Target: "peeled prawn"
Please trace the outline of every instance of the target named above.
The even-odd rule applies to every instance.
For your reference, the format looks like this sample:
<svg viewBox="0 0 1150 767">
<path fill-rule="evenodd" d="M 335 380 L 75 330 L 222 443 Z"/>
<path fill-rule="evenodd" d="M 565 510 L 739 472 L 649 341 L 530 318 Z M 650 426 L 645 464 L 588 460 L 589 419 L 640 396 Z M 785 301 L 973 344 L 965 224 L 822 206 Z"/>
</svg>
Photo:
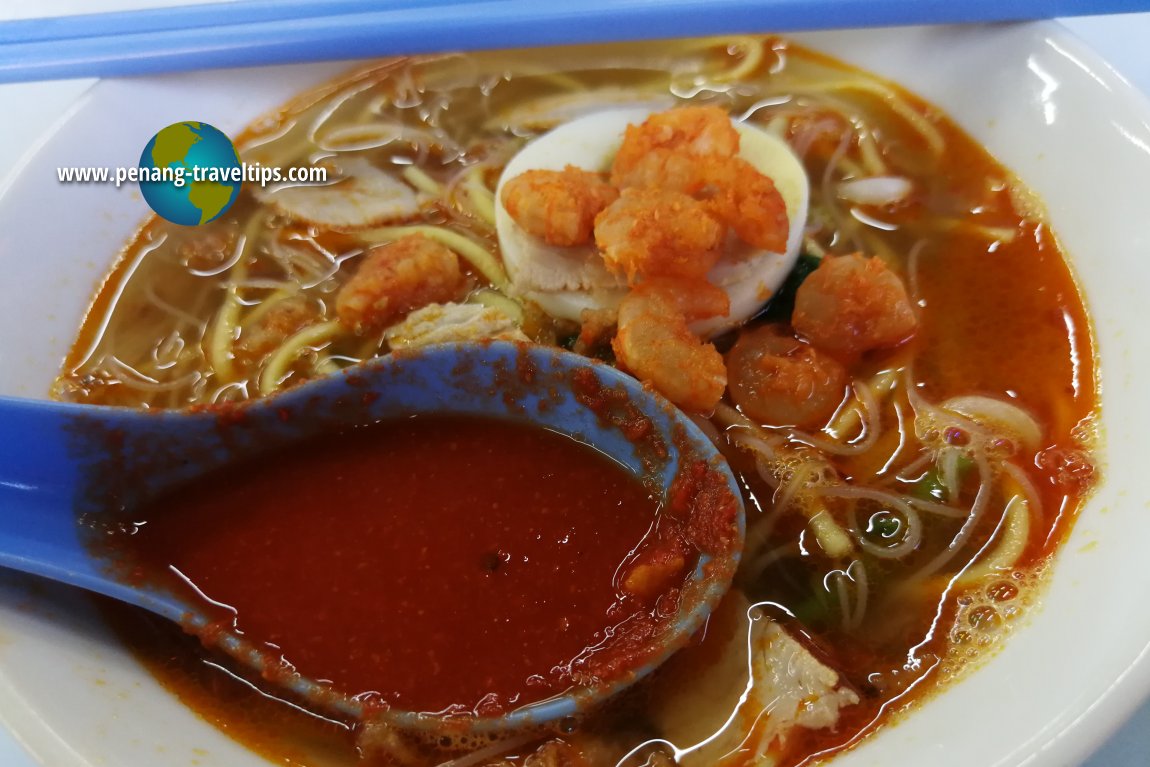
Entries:
<svg viewBox="0 0 1150 767">
<path fill-rule="evenodd" d="M 848 371 L 833 358 L 797 338 L 787 330 L 775 325 L 767 325 L 743 332 L 727 356 L 731 398 L 747 416 L 763 425 L 814 428 L 823 426 L 843 401 L 847 391 Z"/>
<path fill-rule="evenodd" d="M 618 191 L 598 174 L 569 165 L 563 170 L 529 170 L 508 181 L 502 189 L 501 200 L 509 215 L 527 232 L 553 246 L 568 247 L 590 243 L 595 217 L 618 197 Z"/>
<path fill-rule="evenodd" d="M 739 136 L 726 112 L 718 107 L 684 107 L 653 114 L 640 125 L 629 125 L 612 166 L 611 182 L 619 187 L 656 187 L 694 195 L 706 185 L 706 179 L 703 173 L 704 161 L 733 157 L 739 150 Z"/>
<path fill-rule="evenodd" d="M 618 361 L 637 377 L 650 383 L 669 400 L 685 409 L 698 412 L 711 412 L 722 397 L 726 387 L 727 373 L 722 357 L 712 344 L 703 342 L 690 331 L 688 323 L 705 318 L 724 315 L 729 312 L 729 300 L 725 292 L 707 282 L 670 278 L 656 278 L 645 281 L 631 290 L 619 306 L 618 331 L 612 343 Z"/>
<path fill-rule="evenodd" d="M 600 214 L 595 221 L 595 239 L 609 271 L 626 276 L 629 284 L 635 284 L 640 278 L 667 277 L 702 279 L 720 258 L 726 228 L 713 218 L 701 203 L 684 194 L 656 189 L 625 189 L 620 197 Z"/>
<path fill-rule="evenodd" d="M 727 112 L 716 107 L 686 107 L 652 115 L 639 126 L 629 125 L 612 167 L 611 181 L 618 186 L 657 189 L 691 196 L 706 202 L 707 208 L 719 221 L 733 229 L 740 239 L 752 246 L 778 253 L 786 251 L 790 231 L 786 204 L 771 180 L 739 155 L 740 137 Z"/>
<path fill-rule="evenodd" d="M 796 294 L 793 322 L 795 330 L 820 349 L 844 356 L 854 356 L 873 349 L 897 346 L 910 338 L 916 331 L 918 322 L 903 282 L 879 259 L 853 254 L 839 257 L 826 257 L 819 266 L 802 284 Z"/>
<path fill-rule="evenodd" d="M 705 172 L 707 184 L 702 193 L 708 208 L 717 219 L 732 228 L 739 238 L 751 246 L 777 253 L 786 252 L 790 230 L 786 205 L 774 182 L 739 156 L 718 162 L 708 163 Z"/>
<path fill-rule="evenodd" d="M 412 311 L 433 303 L 445 303 L 459 297 L 465 286 L 465 280 L 460 268 L 458 256 L 445 246 L 421 234 L 413 234 L 370 249 L 362 258 L 357 271 L 341 289 L 336 300 L 336 310 L 341 324 L 361 332 L 381 329 Z"/>
</svg>

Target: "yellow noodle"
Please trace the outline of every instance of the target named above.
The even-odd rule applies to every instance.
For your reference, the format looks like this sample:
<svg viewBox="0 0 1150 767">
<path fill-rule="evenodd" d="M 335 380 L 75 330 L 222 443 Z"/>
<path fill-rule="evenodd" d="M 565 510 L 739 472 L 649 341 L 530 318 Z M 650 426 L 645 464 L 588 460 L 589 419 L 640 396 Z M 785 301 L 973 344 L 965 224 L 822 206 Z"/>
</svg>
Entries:
<svg viewBox="0 0 1150 767">
<path fill-rule="evenodd" d="M 474 303 L 498 310 L 512 319 L 518 324 L 522 324 L 525 316 L 523 306 L 517 301 L 495 290 L 489 289 L 481 289 L 468 297 L 468 303 Z"/>
<path fill-rule="evenodd" d="M 844 155 L 838 159 L 835 167 L 839 172 L 832 175 L 840 179 L 849 178 L 857 178 L 869 175 L 862 165 L 859 164 Z"/>
<path fill-rule="evenodd" d="M 896 270 L 904 260 L 888 245 L 882 234 L 876 232 L 869 226 L 859 228 L 859 236 L 865 243 L 867 252 L 880 259 L 889 267 Z"/>
<path fill-rule="evenodd" d="M 813 508 L 807 509 L 807 504 L 803 504 L 804 509 L 807 513 L 810 526 L 815 538 L 828 556 L 835 559 L 843 558 L 850 554 L 854 551 L 854 544 L 850 536 L 834 519 L 827 508 L 821 504 L 810 504 Z"/>
<path fill-rule="evenodd" d="M 470 203 L 473 210 L 481 219 L 491 227 L 495 227 L 495 199 L 494 195 L 484 182 L 483 177 L 484 166 L 479 165 L 473 168 L 466 173 L 461 185 L 464 193 Z"/>
<path fill-rule="evenodd" d="M 999 241 L 1005 243 L 1013 242 L 1018 233 L 1017 229 L 1009 227 L 996 227 L 980 224 L 963 219 L 940 219 L 935 223 L 945 231 L 971 235 L 981 237 L 991 241 Z"/>
<path fill-rule="evenodd" d="M 967 586 L 993 573 L 1001 574 L 1011 568 L 1021 555 L 1026 546 L 1030 525 L 1029 503 L 1024 497 L 1015 495 L 1011 498 L 1006 507 L 999 540 L 994 550 L 963 572 L 962 576 L 956 581 L 956 585 Z"/>
<path fill-rule="evenodd" d="M 289 366 L 308 348 L 326 344 L 344 334 L 347 330 L 337 321 L 328 321 L 306 327 L 288 338 L 271 356 L 260 375 L 258 385 L 260 393 L 265 395 L 274 392 L 287 374 Z"/>
<path fill-rule="evenodd" d="M 340 368 L 329 355 L 317 360 L 314 368 L 315 372 L 321 375 L 329 375 L 338 372 Z"/>
<path fill-rule="evenodd" d="M 763 62 L 766 46 L 764 41 L 760 38 L 748 36 L 737 36 L 729 38 L 701 40 L 695 48 L 711 48 L 722 45 L 730 58 L 734 55 L 731 49 L 736 48 L 741 49 L 742 57 L 735 65 L 727 69 L 707 73 L 707 79 L 713 83 L 726 83 L 739 81 L 744 79 L 755 72 Z"/>
<path fill-rule="evenodd" d="M 236 330 L 243 307 L 239 300 L 239 283 L 247 278 L 249 256 L 253 252 L 265 221 L 264 216 L 259 214 L 253 216 L 245 226 L 238 244 L 239 254 L 228 276 L 224 299 L 212 325 L 207 332 L 207 359 L 220 383 L 227 383 L 235 380 L 235 369 L 233 352 Z"/>
<path fill-rule="evenodd" d="M 944 151 L 946 143 L 941 133 L 930 120 L 916 110 L 889 87 L 873 81 L 860 79 L 845 80 L 817 83 L 806 83 L 787 89 L 792 92 L 806 91 L 815 93 L 851 90 L 860 91 L 879 98 L 886 102 L 890 109 L 909 124 L 913 129 L 923 137 L 932 153 L 938 155 Z"/>
<path fill-rule="evenodd" d="M 862 130 L 859 135 L 859 150 L 863 165 L 870 175 L 883 176 L 888 174 L 888 168 L 872 132 L 868 130 Z"/>
<path fill-rule="evenodd" d="M 726 40 L 726 49 L 731 56 L 731 49 L 736 47 L 741 49 L 743 55 L 740 61 L 730 68 L 710 75 L 711 81 L 718 83 L 737 82 L 754 73 L 760 66 L 764 58 L 765 50 L 765 44 L 762 39 L 748 36 L 740 36 Z"/>
<path fill-rule="evenodd" d="M 814 238 L 809 235 L 804 235 L 803 242 L 803 250 L 808 253 L 818 258 L 824 258 L 827 254 L 827 250 L 820 245 Z"/>
<path fill-rule="evenodd" d="M 261 320 L 276 304 L 285 299 L 296 295 L 299 291 L 298 285 L 292 284 L 292 286 L 278 289 L 261 300 L 256 304 L 240 319 L 239 324 L 240 328 L 250 328 Z"/>
<path fill-rule="evenodd" d="M 1031 502 L 1021 484 L 1015 480 L 1009 471 L 1003 475 L 1003 487 L 1009 499 L 1005 507 L 1004 515 L 997 532 L 997 540 L 993 549 L 965 570 L 955 583 L 960 586 L 968 586 L 981 579 L 993 574 L 1002 574 L 1012 568 L 1022 555 L 1027 545 L 1031 519 Z"/>
<path fill-rule="evenodd" d="M 856 398 L 855 402 L 840 411 L 829 426 L 827 430 L 838 438 L 857 430 L 862 422 L 861 404 Z M 894 390 L 898 383 L 901 369 L 891 369 L 880 372 L 870 379 L 868 385 L 876 400 L 881 404 L 884 398 Z"/>
<path fill-rule="evenodd" d="M 781 139 L 785 139 L 790 125 L 789 118 L 784 115 L 776 115 L 770 119 L 765 128 L 767 132 Z"/>
<path fill-rule="evenodd" d="M 533 76 L 544 82 L 561 89 L 569 91 L 582 91 L 585 87 L 584 83 L 578 79 L 564 72 L 559 72 L 549 71 L 545 72 L 528 73 L 528 76 Z"/>
<path fill-rule="evenodd" d="M 420 168 L 414 165 L 409 165 L 402 172 L 403 178 L 412 186 L 418 190 L 437 197 L 442 195 L 443 187 Z"/>
<path fill-rule="evenodd" d="M 377 337 L 368 339 L 359 347 L 354 356 L 362 360 L 370 359 L 375 357 L 380 349 L 381 340 Z"/>
</svg>

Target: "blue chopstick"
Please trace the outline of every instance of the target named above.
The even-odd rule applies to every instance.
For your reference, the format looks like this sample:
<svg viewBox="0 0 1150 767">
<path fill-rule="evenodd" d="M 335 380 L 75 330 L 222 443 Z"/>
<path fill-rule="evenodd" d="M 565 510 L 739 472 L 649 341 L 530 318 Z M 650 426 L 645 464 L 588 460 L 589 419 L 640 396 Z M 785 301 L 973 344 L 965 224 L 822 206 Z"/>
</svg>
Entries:
<svg viewBox="0 0 1150 767">
<path fill-rule="evenodd" d="M 378 0 L 242 0 L 242 2 L 216 2 L 196 5 L 24 19 L 0 23 L 0 45 L 43 41 L 47 42 L 80 38 L 143 34 L 162 31 L 223 26 L 346 14 L 441 3 L 443 0 L 387 0 L 386 4 Z"/>
<path fill-rule="evenodd" d="M 985 22 L 1147 10 L 1149 0 L 709 0 L 584 0 L 570 4 L 544 0 L 401 0 L 361 12 L 352 7 L 356 0 L 296 0 L 286 5 L 257 0 L 253 3 L 211 4 L 214 20 L 190 8 L 154 10 L 139 15 L 121 14 L 89 36 L 62 22 L 55 27 L 66 36 L 50 37 L 50 27 L 21 22 L 0 23 L 0 40 L 14 40 L 0 46 L 0 82 L 99 76 L 126 76 L 211 68 L 367 58 L 390 55 L 738 33 L 917 24 Z M 164 18 L 179 18 L 184 24 L 172 26 Z M 24 42 L 14 41 L 23 29 Z"/>
</svg>

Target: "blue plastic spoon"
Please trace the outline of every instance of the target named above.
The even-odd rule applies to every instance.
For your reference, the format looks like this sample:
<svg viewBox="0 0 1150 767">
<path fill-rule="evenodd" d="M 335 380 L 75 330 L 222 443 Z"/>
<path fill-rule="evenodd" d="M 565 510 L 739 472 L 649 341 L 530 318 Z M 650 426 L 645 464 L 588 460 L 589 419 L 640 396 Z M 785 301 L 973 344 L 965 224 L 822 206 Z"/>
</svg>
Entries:
<svg viewBox="0 0 1150 767">
<path fill-rule="evenodd" d="M 86 539 L 81 520 L 136 506 L 166 489 L 232 462 L 243 460 L 323 431 L 422 413 L 472 414 L 526 420 L 589 443 L 635 473 L 656 480 L 664 495 L 687 458 L 707 460 L 721 473 L 738 507 L 738 544 L 721 562 L 704 555 L 686 587 L 674 631 L 667 635 L 650 662 L 622 681 L 590 688 L 573 688 L 563 695 L 491 718 L 473 718 L 466 726 L 475 731 L 495 731 L 542 724 L 567 716 L 609 697 L 652 670 L 688 640 L 728 588 L 742 547 L 743 509 L 734 477 L 709 440 L 682 413 L 623 373 L 577 355 L 548 348 L 497 342 L 489 344 L 449 344 L 402 356 L 393 355 L 269 398 L 221 410 L 157 412 L 0 398 L 0 565 L 64 582 L 148 609 L 193 631 L 209 622 L 196 605 L 158 587 L 131 583 L 116 577 L 117 563 Z M 668 449 L 665 459 L 651 465 L 651 458 L 572 385 L 589 371 L 648 419 Z M 365 714 L 360 702 L 300 675 L 283 678 L 274 678 L 314 705 L 355 717 Z M 217 640 L 221 649 L 259 672 L 267 671 L 263 653 L 239 633 L 225 632 Z M 438 718 L 414 712 L 390 711 L 385 715 L 398 727 L 434 727 Z"/>
</svg>

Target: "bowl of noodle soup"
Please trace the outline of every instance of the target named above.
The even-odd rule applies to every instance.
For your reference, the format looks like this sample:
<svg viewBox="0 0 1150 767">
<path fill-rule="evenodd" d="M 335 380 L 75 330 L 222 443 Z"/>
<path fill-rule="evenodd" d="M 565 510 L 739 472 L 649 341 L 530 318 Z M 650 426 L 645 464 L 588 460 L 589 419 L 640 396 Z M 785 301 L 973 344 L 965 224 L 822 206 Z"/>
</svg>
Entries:
<svg viewBox="0 0 1150 767">
<path fill-rule="evenodd" d="M 20 297 L 1 306 L 2 394 L 161 408 L 258 397 L 399 348 L 423 331 L 404 316 L 348 324 L 337 298 L 366 255 L 408 236 L 430 240 L 458 256 L 459 284 L 436 300 L 541 344 L 576 345 L 592 356 L 611 356 L 610 338 L 530 305 L 500 260 L 493 213 L 501 168 L 529 139 L 601 107 L 712 105 L 785 140 L 807 171 L 811 201 L 798 263 L 817 275 L 825 263 L 863 253 L 896 275 L 918 320 L 911 338 L 830 355 L 847 374 L 830 411 L 796 419 L 759 412 L 732 395 L 713 405 L 707 423 L 747 489 L 748 545 L 733 593 L 702 645 L 674 660 L 635 699 L 555 736 L 551 750 L 532 751 L 544 737 L 488 747 L 487 758 L 451 753 L 412 763 L 494 764 L 504 752 L 549 764 L 570 746 L 591 763 L 764 763 L 796 764 L 845 749 L 834 763 L 1063 764 L 1085 756 L 1150 689 L 1150 618 L 1127 608 L 1124 596 L 1148 585 L 1138 548 L 1149 526 L 1136 490 L 1138 440 L 1150 417 L 1135 382 L 1150 366 L 1133 330 L 1144 271 L 1138 180 L 1149 170 L 1150 110 L 1126 84 L 1053 25 L 989 28 L 913 28 L 534 51 L 488 53 L 363 66 L 307 65 L 102 82 L 46 143 L 0 200 L 5 266 Z M 164 626 L 98 608 L 76 594 L 6 574 L 0 582 L 0 718 L 47 763 L 261 764 L 260 754 L 317 764 L 398 759 L 386 736 L 275 712 Z M 193 229 L 141 222 L 144 207 L 135 189 L 56 185 L 52 167 L 124 165 L 158 128 L 192 116 L 235 137 L 243 158 L 269 165 L 329 163 L 364 189 L 364 205 L 399 204 L 404 212 L 347 210 L 301 191 L 246 194 L 220 221 Z M 752 322 L 773 327 L 789 358 L 828 351 L 791 325 L 819 282 Z M 752 334 L 705 338 L 725 360 L 733 392 Z M 45 211 L 59 200 L 69 225 L 56 227 Z M 752 676 L 750 703 L 727 700 L 747 679 Z M 791 689 L 771 669 L 798 667 Z"/>
</svg>

